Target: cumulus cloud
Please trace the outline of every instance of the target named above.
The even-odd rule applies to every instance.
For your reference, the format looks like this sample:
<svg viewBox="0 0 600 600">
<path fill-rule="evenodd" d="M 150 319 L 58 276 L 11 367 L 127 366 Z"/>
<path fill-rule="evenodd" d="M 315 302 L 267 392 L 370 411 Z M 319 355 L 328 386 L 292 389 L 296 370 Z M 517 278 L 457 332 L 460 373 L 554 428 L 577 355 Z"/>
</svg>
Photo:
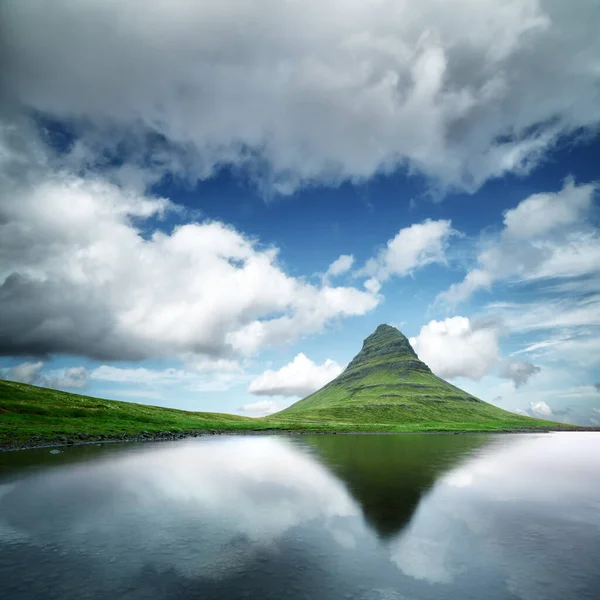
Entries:
<svg viewBox="0 0 600 600">
<path fill-rule="evenodd" d="M 342 372 L 342 368 L 336 361 L 328 359 L 321 365 L 317 365 L 303 353 L 299 353 L 291 362 L 277 370 L 267 370 L 251 382 L 248 388 L 249 392 L 256 395 L 304 397 L 310 394 L 328 383 Z"/>
<path fill-rule="evenodd" d="M 490 373 L 497 365 L 501 356 L 498 343 L 498 331 L 493 327 L 474 327 L 467 317 L 457 316 L 440 321 L 433 321 L 422 327 L 418 336 L 410 339 L 410 343 L 423 361 L 439 376 L 443 378 L 465 377 L 477 380 Z"/>
<path fill-rule="evenodd" d="M 35 362 L 25 362 L 4 370 L 3 375 L 7 380 L 53 388 L 70 388 L 72 389 L 83 388 L 88 384 L 89 374 L 85 367 L 79 366 L 60 369 L 44 370 L 45 364 L 42 360 Z"/>
<path fill-rule="evenodd" d="M 563 189 L 557 193 L 540 193 L 532 195 L 518 204 L 515 208 L 506 211 L 504 217 L 505 234 L 512 238 L 529 240 L 549 233 L 556 229 L 570 225 L 577 222 L 587 215 L 592 199 L 593 185 L 584 185 L 576 186 L 572 180 L 567 180 Z"/>
<path fill-rule="evenodd" d="M 96 177 L 75 175 L 64 169 L 52 168 L 46 154 L 38 147 L 30 148 L 17 131 L 0 129 L 0 195 L 0 310 L 3 316 L 0 325 L 0 353 L 7 355 L 79 354 L 102 360 L 133 359 L 174 355 L 195 355 L 231 360 L 231 356 L 256 353 L 262 346 L 287 342 L 307 333 L 319 331 L 332 320 L 340 317 L 365 314 L 378 304 L 379 296 L 361 288 L 311 284 L 301 278 L 287 275 L 277 260 L 278 249 L 265 246 L 221 222 L 187 222 L 170 230 L 160 229 L 160 218 L 178 208 L 165 198 L 149 197 Z"/>
<path fill-rule="evenodd" d="M 527 409 L 523 409 L 517 408 L 514 412 L 521 415 L 526 416 L 545 419 L 549 417 L 553 416 L 553 411 L 547 403 L 543 401 L 531 401 Z"/>
<path fill-rule="evenodd" d="M 530 402 L 530 412 L 533 416 L 542 417 L 542 418 L 550 416 L 553 414 L 551 409 L 546 402 L 542 401 L 536 402 Z"/>
<path fill-rule="evenodd" d="M 89 377 L 89 372 L 85 367 L 80 366 L 61 369 L 56 369 L 52 370 L 47 374 L 46 379 L 50 385 L 47 387 L 68 388 L 83 388 L 87 386 Z"/>
<path fill-rule="evenodd" d="M 478 380 L 487 375 L 497 372 L 499 377 L 512 380 L 516 388 L 524 385 L 533 374 L 539 372 L 540 368 L 526 361 L 510 360 L 503 360 L 498 341 L 503 332 L 496 322 L 474 322 L 464 316 L 457 316 L 440 321 L 434 320 L 421 328 L 419 335 L 410 339 L 410 343 L 423 361 L 440 377 L 449 379 L 457 377 L 464 377 L 474 380 Z"/>
<path fill-rule="evenodd" d="M 257 402 L 246 404 L 239 408 L 239 411 L 256 417 L 266 416 L 274 413 L 282 409 L 283 407 L 273 400 L 259 400 Z"/>
<path fill-rule="evenodd" d="M 395 275 L 400 276 L 408 276 L 417 269 L 433 263 L 445 263 L 445 250 L 449 238 L 453 233 L 450 220 L 440 220 L 436 221 L 428 219 L 423 222 L 414 224 L 409 227 L 401 229 L 395 237 L 388 241 L 386 247 L 380 250 L 377 255 L 369 260 L 361 270 L 357 271 L 357 275 L 365 275 L 371 278 L 365 285 L 368 289 L 377 287 L 372 282 L 382 282 Z"/>
<path fill-rule="evenodd" d="M 89 136 L 82 144 L 96 147 L 137 138 L 166 141 L 153 155 L 153 164 L 194 177 L 207 177 L 224 163 L 245 167 L 257 183 L 284 194 L 306 183 L 362 180 L 405 164 L 430 176 L 443 185 L 474 189 L 490 177 L 529 170 L 561 134 L 593 128 L 600 122 L 599 61 L 596 40 L 596 1 L 582 0 L 574 6 L 561 0 L 458 1 L 450 4 L 436 0 L 413 2 L 348 0 L 288 2 L 225 0 L 218 3 L 158 0 L 150 8 L 137 0 L 94 0 L 83 3 L 8 0 L 2 3 L 3 41 L 3 85 L 22 106 L 77 124 Z M 137 151 L 139 165 L 148 155 Z"/>
<path fill-rule="evenodd" d="M 40 361 L 35 362 L 24 362 L 8 369 L 4 372 L 5 379 L 12 381 L 29 384 L 36 382 L 39 378 L 42 370 L 44 367 L 44 362 Z"/>
<path fill-rule="evenodd" d="M 545 361 L 567 363 L 573 367 L 592 367 L 598 363 L 600 347 L 600 231 L 596 225 L 593 213 L 598 184 L 579 184 L 568 178 L 558 192 L 530 195 L 504 214 L 504 225 L 501 231 L 482 242 L 476 264 L 463 279 L 438 296 L 438 301 L 450 308 L 466 300 L 477 290 L 490 290 L 495 283 L 536 290 L 535 301 L 497 301 L 486 304 L 486 313 L 501 321 L 507 329 L 514 333 L 527 334 L 527 345 L 514 354 L 526 355 L 530 360 L 523 363 L 506 362 L 500 370 L 500 375 L 511 378 L 517 387 L 537 371 L 531 361 Z"/>
<path fill-rule="evenodd" d="M 468 299 L 478 289 L 490 289 L 495 281 L 507 280 L 521 282 L 562 278 L 588 278 L 597 274 L 600 261 L 600 232 L 588 220 L 597 188 L 596 184 L 577 184 L 571 179 L 566 179 L 562 189 L 554 193 L 541 193 L 532 195 L 522 201 L 513 209 L 506 211 L 504 218 L 504 226 L 499 235 L 486 242 L 477 257 L 477 266 L 470 270 L 462 281 L 454 284 L 438 296 L 438 301 L 453 306 Z"/>
</svg>

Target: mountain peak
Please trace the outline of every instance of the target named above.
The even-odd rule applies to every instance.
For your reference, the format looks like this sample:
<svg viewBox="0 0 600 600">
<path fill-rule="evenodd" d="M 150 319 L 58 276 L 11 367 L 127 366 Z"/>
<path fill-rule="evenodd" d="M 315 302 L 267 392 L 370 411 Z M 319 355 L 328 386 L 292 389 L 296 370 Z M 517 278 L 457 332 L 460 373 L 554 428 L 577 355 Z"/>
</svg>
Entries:
<svg viewBox="0 0 600 600">
<path fill-rule="evenodd" d="M 342 373 L 319 390 L 282 411 L 271 418 L 298 419 L 313 422 L 338 422 L 383 427 L 417 423 L 429 426 L 434 422 L 443 427 L 459 423 L 463 426 L 467 423 L 473 426 L 479 424 L 504 426 L 508 423 L 522 423 L 526 426 L 530 419 L 512 414 L 484 402 L 436 376 L 418 357 L 407 338 L 397 329 L 387 324 L 382 324 L 364 340 L 361 350 Z"/>
<path fill-rule="evenodd" d="M 374 332 L 365 339 L 361 350 L 348 365 L 348 369 L 371 359 L 378 357 L 401 357 L 413 359 L 420 362 L 408 339 L 396 328 L 387 324 L 380 324 Z M 421 363 L 426 369 L 428 369 L 425 365 Z"/>
</svg>

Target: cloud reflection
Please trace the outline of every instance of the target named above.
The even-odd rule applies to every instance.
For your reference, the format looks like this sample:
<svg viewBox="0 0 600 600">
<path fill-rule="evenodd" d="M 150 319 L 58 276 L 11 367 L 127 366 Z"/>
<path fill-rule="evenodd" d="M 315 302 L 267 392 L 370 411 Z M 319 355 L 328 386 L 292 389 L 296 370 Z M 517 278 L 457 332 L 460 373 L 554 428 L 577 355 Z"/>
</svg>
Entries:
<svg viewBox="0 0 600 600">
<path fill-rule="evenodd" d="M 589 578 L 596 570 L 594 557 L 600 556 L 600 494 L 598 490 L 600 463 L 597 459 L 600 439 L 597 435 L 578 432 L 524 436 L 504 436 L 479 456 L 474 457 L 440 479 L 430 494 L 420 504 L 410 525 L 390 544 L 390 558 L 405 575 L 434 584 L 457 584 L 464 573 L 477 571 L 483 583 L 499 576 L 510 593 L 524 600 L 558 600 L 572 596 L 574 589 L 591 589 L 593 583 Z M 495 594 L 488 589 L 491 598 Z"/>
<path fill-rule="evenodd" d="M 318 463 L 283 439 L 260 437 L 194 441 L 160 446 L 95 462 L 66 467 L 20 481 L 0 499 L 0 519 L 13 530 L 28 533 L 42 545 L 52 539 L 69 548 L 78 547 L 107 556 L 101 549 L 112 548 L 109 560 L 131 564 L 127 556 L 142 552 L 146 560 L 172 566 L 186 576 L 199 575 L 215 577 L 249 559 L 253 549 L 276 549 L 277 542 L 291 529 L 317 519 L 330 525 L 335 538 L 346 545 L 353 535 L 340 524 L 339 517 L 357 517 L 361 513 L 343 486 Z"/>
</svg>

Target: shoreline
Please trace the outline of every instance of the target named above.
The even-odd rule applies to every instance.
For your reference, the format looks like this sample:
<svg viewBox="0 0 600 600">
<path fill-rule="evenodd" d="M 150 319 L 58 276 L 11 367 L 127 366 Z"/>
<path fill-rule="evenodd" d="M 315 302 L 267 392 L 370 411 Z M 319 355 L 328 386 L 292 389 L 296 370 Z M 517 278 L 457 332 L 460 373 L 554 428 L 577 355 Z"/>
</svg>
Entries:
<svg viewBox="0 0 600 600">
<path fill-rule="evenodd" d="M 600 427 L 573 426 L 569 427 L 559 427 L 548 428 L 489 430 L 470 430 L 386 431 L 355 431 L 341 430 L 337 431 L 278 429 L 238 430 L 204 430 L 181 433 L 143 433 L 136 435 L 92 435 L 76 438 L 67 438 L 55 440 L 39 440 L 10 444 L 0 443 L 0 452 L 22 451 L 47 448 L 49 449 L 91 445 L 121 443 L 149 443 L 175 441 L 203 437 L 241 435 L 270 435 L 293 436 L 319 435 L 447 435 L 492 434 L 521 434 L 567 432 L 593 432 L 600 433 Z"/>
</svg>

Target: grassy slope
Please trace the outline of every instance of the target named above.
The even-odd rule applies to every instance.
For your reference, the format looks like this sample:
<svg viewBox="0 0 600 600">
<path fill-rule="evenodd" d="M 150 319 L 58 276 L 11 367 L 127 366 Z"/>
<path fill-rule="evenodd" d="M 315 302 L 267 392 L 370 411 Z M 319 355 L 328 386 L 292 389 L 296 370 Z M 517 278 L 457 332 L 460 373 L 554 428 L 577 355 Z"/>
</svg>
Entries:
<svg viewBox="0 0 600 600">
<path fill-rule="evenodd" d="M 33 439 L 53 441 L 60 437 L 75 438 L 79 435 L 130 436 L 146 431 L 152 434 L 171 432 L 181 433 L 206 430 L 306 430 L 318 432 L 337 431 L 491 431 L 571 428 L 559 424 L 509 413 L 475 398 L 437 377 L 418 358 L 403 335 L 392 327 L 382 326 L 366 340 L 361 351 L 340 376 L 317 392 L 279 413 L 264 419 L 258 419 L 225 414 L 192 412 L 95 398 L 13 382 L 0 381 L 0 446 L 27 443 Z"/>
<path fill-rule="evenodd" d="M 269 418 L 280 421 L 291 422 L 298 420 L 305 422 L 322 422 L 333 421 L 343 424 L 360 424 L 364 427 L 380 427 L 393 424 L 395 429 L 493 430 L 548 427 L 556 424 L 508 412 L 480 400 L 434 375 L 425 364 L 420 361 L 405 337 L 395 327 L 381 326 L 366 339 L 362 349 L 340 376 L 313 394 Z"/>
<path fill-rule="evenodd" d="M 44 439 L 55 439 L 60 436 L 70 437 L 79 433 L 110 436 L 138 434 L 145 430 L 150 433 L 221 429 L 258 429 L 269 426 L 251 418 L 215 413 L 197 413 L 138 404 L 100 399 L 8 381 L 0 381 L 0 443 L 14 443 L 28 440 L 34 435 Z"/>
</svg>

